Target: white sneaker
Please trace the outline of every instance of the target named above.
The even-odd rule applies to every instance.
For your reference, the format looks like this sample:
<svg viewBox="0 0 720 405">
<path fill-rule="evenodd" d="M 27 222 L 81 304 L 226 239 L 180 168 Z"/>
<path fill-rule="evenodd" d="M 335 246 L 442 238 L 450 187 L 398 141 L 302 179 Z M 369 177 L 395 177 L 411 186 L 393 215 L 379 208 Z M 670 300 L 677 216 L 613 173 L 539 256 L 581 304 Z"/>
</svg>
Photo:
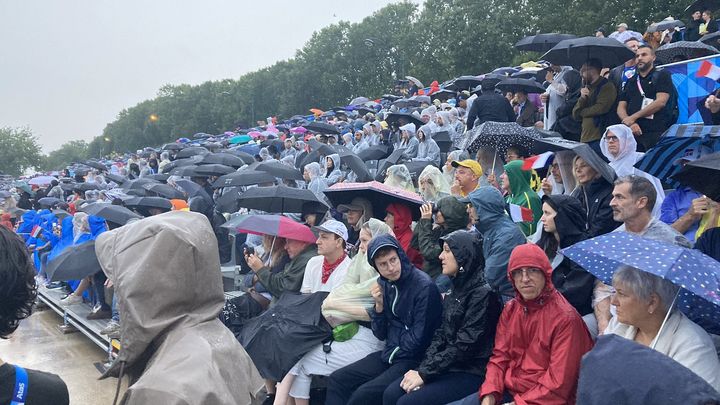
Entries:
<svg viewBox="0 0 720 405">
<path fill-rule="evenodd" d="M 65 298 L 61 300 L 60 301 L 60 305 L 63 306 L 67 306 L 79 304 L 83 302 L 82 296 L 78 296 L 74 294 L 70 294 Z"/>
</svg>

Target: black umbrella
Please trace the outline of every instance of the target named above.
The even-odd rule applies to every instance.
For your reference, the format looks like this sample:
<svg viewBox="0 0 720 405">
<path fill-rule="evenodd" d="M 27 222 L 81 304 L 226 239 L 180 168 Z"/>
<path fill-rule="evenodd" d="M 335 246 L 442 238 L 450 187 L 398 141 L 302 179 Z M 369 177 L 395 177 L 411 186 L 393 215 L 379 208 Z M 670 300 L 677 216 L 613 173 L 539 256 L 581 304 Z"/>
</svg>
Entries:
<svg viewBox="0 0 720 405">
<path fill-rule="evenodd" d="M 680 60 L 691 59 L 717 54 L 718 54 L 718 50 L 714 47 L 699 41 L 680 41 L 660 46 L 656 51 L 656 56 L 660 65 L 674 62 L 679 56 Z"/>
<path fill-rule="evenodd" d="M 47 274 L 47 278 L 51 281 L 57 281 L 78 280 L 102 271 L 95 252 L 95 241 L 93 240 L 81 244 L 69 246 L 61 253 L 58 256 L 47 262 L 44 270 Z"/>
<path fill-rule="evenodd" d="M 613 169 L 596 153 L 592 150 L 588 144 L 564 139 L 560 137 L 535 138 L 529 152 L 535 154 L 539 154 L 547 152 L 571 151 L 582 158 L 592 167 L 597 171 L 611 184 L 615 181 L 616 175 Z"/>
<path fill-rule="evenodd" d="M 113 182 L 119 185 L 120 185 L 129 179 L 124 176 L 119 175 L 115 174 L 109 173 L 104 175 L 105 179 Z"/>
<path fill-rule="evenodd" d="M 394 112 L 389 114 L 385 119 L 388 125 L 395 123 L 397 123 L 398 128 L 399 127 L 408 123 L 414 123 L 416 129 L 426 124 L 419 118 L 419 116 L 407 113 L 396 113 Z"/>
<path fill-rule="evenodd" d="M 57 204 L 62 202 L 63 201 L 55 197 L 43 197 L 38 200 L 38 203 L 43 206 L 47 207 L 51 207 Z"/>
<path fill-rule="evenodd" d="M 421 103 L 417 100 L 413 99 L 409 99 L 403 98 L 404 99 L 400 99 L 393 102 L 392 105 L 397 107 L 400 108 L 419 107 Z"/>
<path fill-rule="evenodd" d="M 350 149 L 340 145 L 336 146 L 341 160 L 341 164 L 347 165 L 357 176 L 357 181 L 360 182 L 371 181 L 372 177 L 369 172 L 366 165 L 363 160 L 359 158 L 357 154 L 353 153 Z"/>
<path fill-rule="evenodd" d="M 146 190 L 142 188 L 137 188 L 135 189 L 127 190 L 126 193 L 128 196 L 138 196 L 142 197 L 147 196 L 147 190 Z"/>
<path fill-rule="evenodd" d="M 185 195 L 180 191 L 167 184 L 148 183 L 143 185 L 143 188 L 148 191 L 152 192 L 162 197 L 173 199 L 185 199 Z"/>
<path fill-rule="evenodd" d="M 292 188 L 282 185 L 277 186 L 263 187 L 255 187 L 247 190 L 240 195 L 238 199 L 238 206 L 250 209 L 254 209 L 264 211 L 270 213 L 301 213 L 303 204 L 307 202 L 315 202 L 322 203 L 311 190 Z"/>
<path fill-rule="evenodd" d="M 305 129 L 318 133 L 325 134 L 333 134 L 340 135 L 340 130 L 333 125 L 327 123 L 314 121 L 304 125 Z"/>
<path fill-rule="evenodd" d="M 514 122 L 496 122 L 488 121 L 472 129 L 460 144 L 460 149 L 467 150 L 470 156 L 474 156 L 481 147 L 485 147 L 495 149 L 499 156 L 504 157 L 508 147 L 513 146 L 519 146 L 529 150 L 533 143 L 534 139 L 541 138 L 540 133 L 532 129 L 525 128 Z"/>
<path fill-rule="evenodd" d="M 71 215 L 70 213 L 62 209 L 55 209 L 51 211 L 60 221 L 66 217 Z"/>
<path fill-rule="evenodd" d="M 534 79 L 514 78 L 508 78 L 503 80 L 496 84 L 495 88 L 504 92 L 508 92 L 509 91 L 515 93 L 521 91 L 527 94 L 533 94 L 531 93 L 541 94 L 546 91 L 544 87 Z"/>
<path fill-rule="evenodd" d="M 238 338 L 260 373 L 263 377 L 276 381 L 280 381 L 302 356 L 317 346 L 332 335 L 332 329 L 321 313 L 321 306 L 328 293 L 324 292 L 317 292 L 312 294 L 300 294 L 286 293 L 281 296 L 278 302 L 262 314 L 252 319 L 245 324 Z"/>
<path fill-rule="evenodd" d="M 225 212 L 232 213 L 238 211 L 238 201 L 239 197 L 242 193 L 244 191 L 242 187 L 228 187 L 223 190 L 223 194 L 215 200 L 215 206 L 219 212 Z"/>
<path fill-rule="evenodd" d="M 440 132 L 435 132 L 432 138 L 436 143 L 440 149 L 441 153 L 446 153 L 450 151 L 452 147 L 453 142 L 448 131 L 438 131 Z"/>
<path fill-rule="evenodd" d="M 713 33 L 704 35 L 699 41 L 705 44 L 712 46 L 717 49 L 720 49 L 720 31 L 718 31 Z"/>
<path fill-rule="evenodd" d="M 325 190 L 324 193 L 334 207 L 343 204 L 349 204 L 356 197 L 362 197 L 368 199 L 372 204 L 374 214 L 381 218 L 389 204 L 394 203 L 400 203 L 409 206 L 414 220 L 419 219 L 420 213 L 419 208 L 423 203 L 423 199 L 418 194 L 405 190 L 388 186 L 376 181 L 360 183 L 338 183 Z"/>
<path fill-rule="evenodd" d="M 248 163 L 240 157 L 230 153 L 212 153 L 206 155 L 202 157 L 198 163 L 202 165 L 211 164 L 218 164 L 232 167 L 237 168 L 241 167 Z M 251 157 L 252 161 L 250 163 L 255 160 L 248 154 L 244 154 Z"/>
<path fill-rule="evenodd" d="M 255 166 L 255 170 L 268 173 L 278 178 L 294 180 L 303 180 L 303 175 L 297 168 L 283 164 L 277 161 L 272 161 L 268 162 L 262 162 Z"/>
<path fill-rule="evenodd" d="M 461 76 L 453 80 L 446 88 L 452 90 L 469 90 L 481 84 L 482 82 L 482 76 L 471 76 L 467 75 L 465 76 Z"/>
<path fill-rule="evenodd" d="M 206 164 L 195 167 L 193 170 L 196 174 L 202 176 L 220 176 L 232 173 L 236 171 L 235 168 L 228 166 L 220 164 Z M 180 168 L 176 169 L 181 171 L 186 168 Z"/>
<path fill-rule="evenodd" d="M 90 160 L 83 163 L 87 166 L 98 169 L 102 171 L 107 171 L 108 169 L 106 165 L 97 161 Z"/>
<path fill-rule="evenodd" d="M 720 202 L 720 172 L 720 152 L 716 152 L 702 157 L 692 162 L 687 163 L 680 172 L 672 176 L 672 179 L 677 181 L 682 184 L 685 185 L 715 201 Z"/>
<path fill-rule="evenodd" d="M 622 43 L 612 38 L 583 37 L 574 39 L 564 40 L 559 43 L 540 58 L 557 65 L 568 65 L 578 69 L 588 60 L 592 58 L 599 59 L 603 67 L 613 67 L 618 66 L 635 57 L 634 53 Z"/>
<path fill-rule="evenodd" d="M 375 180 L 380 181 L 384 180 L 387 169 L 391 166 L 400 163 L 403 159 L 405 148 L 396 149 L 385 159 L 381 161 L 378 166 L 378 170 L 376 174 Z"/>
<path fill-rule="evenodd" d="M 91 190 L 98 190 L 99 186 L 97 184 L 84 182 L 84 183 L 75 184 L 73 187 L 73 190 L 78 190 L 83 192 Z"/>
<path fill-rule="evenodd" d="M 544 33 L 525 37 L 518 41 L 514 46 L 517 49 L 524 51 L 528 51 L 542 53 L 546 52 L 551 49 L 560 42 L 564 40 L 573 39 L 577 38 L 577 36 L 571 34 L 549 33 Z"/>
<path fill-rule="evenodd" d="M 686 6 L 685 12 L 691 14 L 697 11 L 711 10 L 712 11 L 717 10 L 720 6 L 720 0 L 696 0 L 687 7 Z"/>
<path fill-rule="evenodd" d="M 187 158 L 177 159 L 167 164 L 162 168 L 161 172 L 164 174 L 170 173 L 173 170 L 177 168 L 192 165 L 197 165 L 202 159 L 204 155 L 197 155 Z"/>
<path fill-rule="evenodd" d="M 196 170 L 199 166 L 197 165 L 188 165 L 186 166 L 178 167 L 174 169 L 170 172 L 171 175 L 178 176 L 183 176 L 192 177 L 199 176 L 199 175 Z"/>
<path fill-rule="evenodd" d="M 167 174 L 160 173 L 156 174 L 145 175 L 142 179 L 147 179 L 154 180 L 165 183 L 170 176 Z"/>
<path fill-rule="evenodd" d="M 176 156 L 177 159 L 188 158 L 197 155 L 204 155 L 210 153 L 210 152 L 207 148 L 198 146 L 191 147 L 185 148 L 179 151 Z"/>
<path fill-rule="evenodd" d="M 311 152 L 317 152 L 321 155 L 326 156 L 337 153 L 337 151 L 330 146 L 315 139 L 310 139 L 308 142 Z"/>
<path fill-rule="evenodd" d="M 165 144 L 162 148 L 162 150 L 174 150 L 178 151 L 184 149 L 184 145 L 180 143 L 167 143 L 169 144 Z"/>
<path fill-rule="evenodd" d="M 646 31 L 651 33 L 656 32 L 661 32 L 667 30 L 672 30 L 677 27 L 684 27 L 685 25 L 681 20 L 664 20 L 660 22 L 651 24 Z"/>
<path fill-rule="evenodd" d="M 360 159 L 364 161 L 374 160 L 378 160 L 383 159 L 387 157 L 389 153 L 389 147 L 385 145 L 374 145 L 376 146 L 371 146 L 357 154 Z"/>
<path fill-rule="evenodd" d="M 446 88 L 438 90 L 430 95 L 431 99 L 440 99 L 441 101 L 445 101 L 452 98 L 456 97 L 457 93 L 455 90 L 451 90 Z"/>
<path fill-rule="evenodd" d="M 74 190 L 76 183 L 60 183 L 60 186 L 62 190 L 66 192 L 70 192 Z"/>
<path fill-rule="evenodd" d="M 172 208 L 172 203 L 168 199 L 160 197 L 134 197 L 124 201 L 125 206 L 132 209 L 141 208 L 153 208 L 160 209 L 166 211 L 170 211 Z"/>
<path fill-rule="evenodd" d="M 250 154 L 242 151 L 238 149 L 232 148 L 234 149 L 228 149 L 227 153 L 231 154 L 238 157 L 246 164 L 251 164 L 256 161 L 254 157 Z"/>
<path fill-rule="evenodd" d="M 269 183 L 274 183 L 277 179 L 269 173 L 260 171 L 246 169 L 219 177 L 212 185 L 213 188 L 240 186 L 244 186 Z"/>
<path fill-rule="evenodd" d="M 158 182 L 158 181 L 146 178 L 141 178 L 139 179 L 129 180 L 123 183 L 121 186 L 124 190 L 145 189 L 142 187 L 147 184 L 162 184 Z"/>
<path fill-rule="evenodd" d="M 94 215 L 102 218 L 109 222 L 112 222 L 119 225 L 124 225 L 129 221 L 133 219 L 141 219 L 141 216 L 122 206 L 110 204 L 111 203 L 91 203 L 79 209 L 89 215 Z"/>
</svg>

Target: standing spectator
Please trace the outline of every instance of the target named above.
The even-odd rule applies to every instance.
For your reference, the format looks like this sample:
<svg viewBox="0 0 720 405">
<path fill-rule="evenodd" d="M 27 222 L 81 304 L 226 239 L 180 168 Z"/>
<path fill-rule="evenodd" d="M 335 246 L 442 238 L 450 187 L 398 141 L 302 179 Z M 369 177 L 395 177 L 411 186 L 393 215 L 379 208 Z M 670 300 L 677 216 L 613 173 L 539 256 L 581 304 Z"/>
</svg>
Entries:
<svg viewBox="0 0 720 405">
<path fill-rule="evenodd" d="M 636 74 L 636 58 L 633 57 L 621 65 L 611 69 L 608 79 L 615 85 L 618 96 L 622 93 L 628 80 Z M 625 46 L 636 54 L 640 43 L 637 38 L 632 37 L 625 40 Z M 616 110 L 612 112 L 616 114 Z"/>
<path fill-rule="evenodd" d="M 691 16 L 691 20 L 686 24 L 686 28 L 684 34 L 684 41 L 696 41 L 701 38 L 700 31 L 700 26 L 703 22 L 702 18 L 702 14 L 700 10 L 694 10 Z"/>
<path fill-rule="evenodd" d="M 414 267 L 396 239 L 389 235 L 383 235 L 371 240 L 368 250 L 368 261 L 379 274 L 378 283 L 371 291 L 375 304 L 370 313 L 372 331 L 377 338 L 386 342 L 382 351 L 376 352 L 331 374 L 328 383 L 326 405 L 355 405 L 381 402 L 383 394 L 391 382 L 402 376 L 408 371 L 418 366 L 431 342 L 435 330 L 441 322 L 442 308 L 441 298 L 437 288 L 429 276 Z"/>
<path fill-rule="evenodd" d="M 537 109 L 536 105 L 530 101 L 529 101 L 527 93 L 523 91 L 519 91 L 514 94 L 514 99 L 517 105 L 517 117 L 515 121 L 520 125 L 524 127 L 530 127 L 534 125 L 536 121 Z"/>
<path fill-rule="evenodd" d="M 494 84 L 489 81 L 481 85 L 482 93 L 473 101 L 468 114 L 467 123 L 467 130 L 471 130 L 474 126 L 479 125 L 487 121 L 506 122 L 512 122 L 516 120 L 516 117 L 512 107 L 507 99 L 500 95 L 494 92 Z"/>
<path fill-rule="evenodd" d="M 580 91 L 580 96 L 573 110 L 573 116 L 576 120 L 581 121 L 582 128 L 580 141 L 588 144 L 596 153 L 601 154 L 599 144 L 602 133 L 608 124 L 607 120 L 607 116 L 614 104 L 617 97 L 617 92 L 615 87 L 606 79 L 599 74 L 602 69 L 602 63 L 597 59 L 590 59 L 583 64 L 581 71 L 585 85 Z"/>
<path fill-rule="evenodd" d="M 702 21 L 699 27 L 699 33 L 701 37 L 718 31 L 718 26 L 717 22 L 713 19 L 713 15 L 711 10 L 707 9 L 702 12 Z"/>
<path fill-rule="evenodd" d="M 672 112 L 670 108 L 677 100 L 669 100 L 675 93 L 670 73 L 666 71 L 657 71 L 654 66 L 655 58 L 655 51 L 647 45 L 640 45 L 636 54 L 637 72 L 627 83 L 620 98 L 617 110 L 618 116 L 624 124 L 630 127 L 640 146 L 639 151 L 647 151 L 655 145 L 664 131 L 673 123 Z"/>
</svg>

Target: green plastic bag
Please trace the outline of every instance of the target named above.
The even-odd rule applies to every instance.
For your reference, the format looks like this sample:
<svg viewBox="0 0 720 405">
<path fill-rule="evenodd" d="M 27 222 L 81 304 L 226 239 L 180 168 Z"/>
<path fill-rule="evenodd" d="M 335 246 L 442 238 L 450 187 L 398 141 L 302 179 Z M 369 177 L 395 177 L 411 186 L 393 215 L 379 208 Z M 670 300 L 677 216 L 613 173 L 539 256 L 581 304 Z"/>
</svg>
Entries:
<svg viewBox="0 0 720 405">
<path fill-rule="evenodd" d="M 337 342 L 343 342 L 349 340 L 358 333 L 359 329 L 359 324 L 356 322 L 350 322 L 348 323 L 342 324 L 335 327 L 332 332 L 333 334 L 333 340 Z"/>
</svg>

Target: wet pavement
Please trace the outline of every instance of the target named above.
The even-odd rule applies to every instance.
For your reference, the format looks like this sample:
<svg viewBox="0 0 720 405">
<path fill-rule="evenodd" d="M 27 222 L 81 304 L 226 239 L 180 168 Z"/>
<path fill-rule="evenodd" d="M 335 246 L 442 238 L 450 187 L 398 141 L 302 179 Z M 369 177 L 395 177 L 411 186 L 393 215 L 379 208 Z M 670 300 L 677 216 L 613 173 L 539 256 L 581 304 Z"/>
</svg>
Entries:
<svg viewBox="0 0 720 405">
<path fill-rule="evenodd" d="M 118 379 L 110 378 L 99 382 L 100 373 L 93 364 L 107 360 L 107 354 L 80 332 L 63 334 L 55 327 L 62 323 L 62 318 L 51 309 L 37 311 L 29 318 L 21 322 L 20 327 L 8 340 L 0 340 L 0 357 L 6 362 L 20 365 L 27 368 L 45 371 L 59 375 L 68 386 L 71 404 L 112 404 Z M 122 396 L 126 386 L 124 382 L 119 396 Z"/>
</svg>

